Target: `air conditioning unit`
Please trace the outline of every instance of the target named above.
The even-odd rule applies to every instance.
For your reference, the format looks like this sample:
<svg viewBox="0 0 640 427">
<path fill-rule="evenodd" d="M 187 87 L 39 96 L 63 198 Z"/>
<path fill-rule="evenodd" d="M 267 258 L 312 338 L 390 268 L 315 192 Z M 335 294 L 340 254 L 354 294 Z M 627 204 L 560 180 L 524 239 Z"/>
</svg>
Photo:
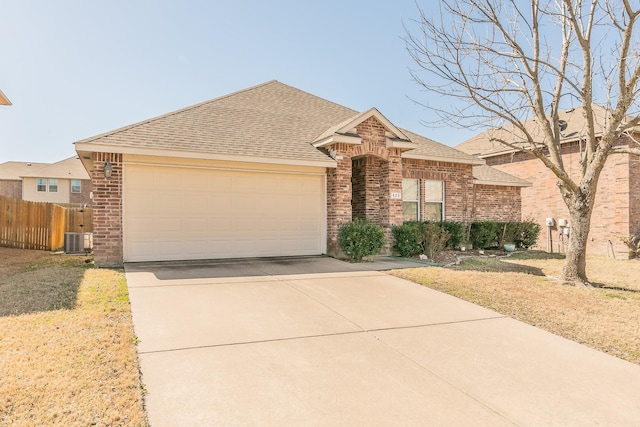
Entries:
<svg viewBox="0 0 640 427">
<path fill-rule="evenodd" d="M 88 253 L 92 251 L 93 245 L 92 233 L 85 233 L 69 232 L 65 233 L 64 240 L 64 252 L 67 254 L 77 254 Z"/>
</svg>

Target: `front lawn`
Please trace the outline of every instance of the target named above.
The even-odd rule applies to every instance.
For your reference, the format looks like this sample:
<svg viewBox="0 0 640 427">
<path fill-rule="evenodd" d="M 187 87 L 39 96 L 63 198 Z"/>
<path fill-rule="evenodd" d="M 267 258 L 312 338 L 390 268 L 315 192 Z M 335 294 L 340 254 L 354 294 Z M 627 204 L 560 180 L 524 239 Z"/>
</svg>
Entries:
<svg viewBox="0 0 640 427">
<path fill-rule="evenodd" d="M 143 405 L 143 393 L 139 375 L 135 340 L 125 279 L 122 271 L 90 268 L 85 257 L 77 256 L 55 255 L 45 252 L 0 248 L 0 385 L 0 425 L 23 426 L 147 426 Z"/>
<path fill-rule="evenodd" d="M 564 260 L 554 256 L 548 257 L 539 253 L 525 253 L 506 258 L 468 258 L 458 266 L 447 268 L 421 268 L 393 271 L 392 274 L 450 294 L 572 340 L 640 365 L 640 279 L 640 260 L 619 261 L 599 258 L 589 258 L 587 271 L 589 279 L 599 287 L 588 289 L 565 285 L 559 279 Z"/>
</svg>

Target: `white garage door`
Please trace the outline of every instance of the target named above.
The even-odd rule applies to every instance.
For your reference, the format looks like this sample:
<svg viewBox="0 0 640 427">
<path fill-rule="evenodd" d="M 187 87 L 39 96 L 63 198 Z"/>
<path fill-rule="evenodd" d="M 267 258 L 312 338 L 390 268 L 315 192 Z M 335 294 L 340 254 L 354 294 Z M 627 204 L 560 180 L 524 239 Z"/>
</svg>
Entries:
<svg viewBox="0 0 640 427">
<path fill-rule="evenodd" d="M 123 194 L 124 258 L 127 262 L 140 261 L 175 260 L 300 255 L 320 254 L 324 251 L 325 203 L 325 183 L 323 174 L 313 174 L 217 170 L 137 165 L 125 165 Z"/>
</svg>

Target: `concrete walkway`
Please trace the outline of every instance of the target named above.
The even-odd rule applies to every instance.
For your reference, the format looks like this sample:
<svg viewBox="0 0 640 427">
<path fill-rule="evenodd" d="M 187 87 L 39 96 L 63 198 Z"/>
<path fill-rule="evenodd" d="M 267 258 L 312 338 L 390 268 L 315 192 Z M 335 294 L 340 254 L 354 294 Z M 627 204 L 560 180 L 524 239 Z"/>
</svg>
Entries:
<svg viewBox="0 0 640 427">
<path fill-rule="evenodd" d="M 300 426 L 563 425 L 640 425 L 640 367 L 567 340 L 461 300 L 377 271 L 363 271 L 360 266 L 327 258 L 310 258 L 131 264 L 125 266 L 136 333 L 141 340 L 138 348 L 151 426 Z"/>
</svg>

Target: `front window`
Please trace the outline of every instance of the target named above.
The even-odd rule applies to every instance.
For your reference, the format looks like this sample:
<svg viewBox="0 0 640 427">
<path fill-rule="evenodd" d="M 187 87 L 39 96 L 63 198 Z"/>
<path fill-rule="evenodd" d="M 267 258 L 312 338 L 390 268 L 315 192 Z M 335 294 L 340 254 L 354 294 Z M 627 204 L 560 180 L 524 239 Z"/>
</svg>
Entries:
<svg viewBox="0 0 640 427">
<path fill-rule="evenodd" d="M 425 188 L 425 198 L 423 219 L 429 221 L 444 221 L 444 181 L 425 180 L 424 184 Z"/>
<path fill-rule="evenodd" d="M 58 192 L 58 179 L 49 179 L 49 192 L 56 193 L 54 192 Z"/>
<path fill-rule="evenodd" d="M 46 192 L 47 190 L 47 183 L 45 178 L 37 178 L 37 192 Z"/>
<path fill-rule="evenodd" d="M 403 202 L 402 206 L 403 212 L 403 221 L 417 221 L 419 217 L 419 183 L 418 179 L 402 179 L 402 188 Z"/>
<path fill-rule="evenodd" d="M 71 193 L 81 193 L 81 180 L 71 180 Z"/>
</svg>

